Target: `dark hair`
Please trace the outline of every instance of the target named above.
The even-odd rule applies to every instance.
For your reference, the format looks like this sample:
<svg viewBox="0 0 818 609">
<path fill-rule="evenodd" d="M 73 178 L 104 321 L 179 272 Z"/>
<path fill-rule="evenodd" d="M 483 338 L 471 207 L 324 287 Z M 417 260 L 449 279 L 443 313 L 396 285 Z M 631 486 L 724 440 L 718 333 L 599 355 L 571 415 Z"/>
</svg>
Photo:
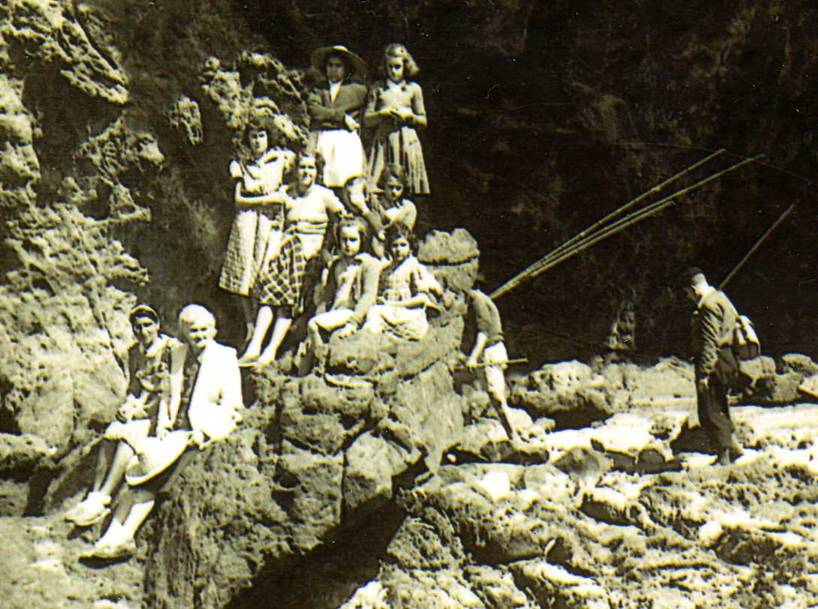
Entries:
<svg viewBox="0 0 818 609">
<path fill-rule="evenodd" d="M 326 66 L 331 58 L 338 58 L 344 65 L 345 71 L 343 80 L 346 80 L 355 75 L 356 71 L 354 66 L 347 56 L 340 52 L 335 51 L 327 54 L 325 58 L 323 67 L 326 73 Z"/>
<path fill-rule="evenodd" d="M 684 269 L 679 276 L 680 283 L 683 287 L 687 287 L 692 285 L 693 278 L 697 275 L 705 276 L 705 275 L 702 269 L 696 266 L 689 266 Z"/>
<path fill-rule="evenodd" d="M 385 239 L 387 250 L 391 250 L 392 245 L 394 241 L 401 237 L 405 238 L 408 242 L 411 250 L 414 254 L 416 250 L 417 242 L 413 229 L 401 222 L 399 222 L 388 227 L 385 235 Z"/>
<path fill-rule="evenodd" d="M 405 193 L 408 187 L 408 182 L 405 169 L 400 165 L 396 163 L 390 163 L 385 165 L 378 179 L 377 185 L 379 189 L 383 190 L 389 178 L 396 178 L 401 184 Z"/>
<path fill-rule="evenodd" d="M 245 141 L 249 141 L 249 136 L 252 131 L 261 130 L 265 131 L 268 136 L 270 147 L 275 143 L 279 143 L 281 139 L 280 132 L 271 116 L 257 115 L 250 118 L 246 123 L 243 136 Z"/>
<path fill-rule="evenodd" d="M 366 247 L 368 243 L 369 231 L 368 223 L 362 218 L 358 216 L 348 216 L 343 218 L 336 224 L 335 231 L 336 242 L 340 245 L 341 235 L 341 229 L 349 227 L 353 227 L 357 229 L 361 240 L 361 251 L 365 251 Z"/>
<path fill-rule="evenodd" d="M 140 303 L 131 310 L 129 314 L 129 320 L 132 325 L 137 318 L 151 318 L 155 323 L 160 323 L 159 315 L 154 308 L 144 303 Z"/>
</svg>

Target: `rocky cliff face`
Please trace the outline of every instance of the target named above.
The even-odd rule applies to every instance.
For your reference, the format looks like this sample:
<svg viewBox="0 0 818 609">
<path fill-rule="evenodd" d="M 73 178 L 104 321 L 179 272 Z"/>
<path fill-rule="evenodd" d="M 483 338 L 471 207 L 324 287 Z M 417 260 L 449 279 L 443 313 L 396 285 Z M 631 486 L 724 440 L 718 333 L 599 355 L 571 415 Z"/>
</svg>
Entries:
<svg viewBox="0 0 818 609">
<path fill-rule="evenodd" d="M 623 300 L 634 302 L 641 351 L 681 351 L 687 313 L 667 285 L 678 263 L 699 261 L 718 278 L 791 201 L 799 208 L 731 286 L 731 291 L 774 354 L 796 346 L 810 354 L 814 321 L 811 195 L 816 8 L 808 3 L 630 4 L 502 2 L 260 3 L 9 0 L 0 7 L 0 273 L 0 526 L 15 549 L 3 594 L 13 606 L 254 607 L 275 593 L 290 607 L 529 606 L 804 606 L 815 593 L 813 504 L 813 411 L 805 404 L 783 412 L 742 409 L 740 434 L 757 452 L 734 470 L 700 470 L 700 440 L 673 409 L 654 408 L 689 396 L 689 370 L 671 359 L 648 371 L 632 366 L 546 368 L 514 383 L 515 418 L 531 440 L 526 451 L 510 451 L 496 420 L 482 418 L 488 398 L 451 370 L 460 325 L 456 313 L 438 320 L 429 341 L 404 349 L 349 341 L 332 345 L 328 374 L 289 381 L 275 374 L 253 380 L 253 406 L 236 438 L 201 455 L 142 535 L 136 562 L 92 573 L 73 560 L 90 535 L 70 537 L 57 511 L 89 481 L 90 448 L 123 394 L 122 356 L 130 339 L 125 312 L 139 299 L 156 304 L 171 330 L 178 307 L 195 299 L 215 309 L 224 340 L 234 341 L 241 326 L 238 308 L 215 287 L 232 212 L 225 166 L 242 147 L 241 130 L 249 113 L 262 111 L 274 119 L 286 143 L 298 148 L 305 136 L 304 74 L 298 71 L 316 44 L 344 41 L 374 64 L 386 42 L 405 41 L 419 62 L 431 120 L 424 141 L 435 194 L 420 212 L 420 226 L 446 229 L 427 240 L 420 253 L 450 285 L 471 283 L 477 271 L 477 246 L 459 225 L 477 237 L 489 288 L 620 203 L 716 148 L 726 147 L 725 161 L 765 151 L 769 159 L 681 201 L 677 207 L 564 265 L 500 302 L 512 350 L 535 361 L 595 351 Z M 796 400 L 798 383 L 815 368 L 807 356 L 755 362 L 750 388 L 756 402 Z"/>
</svg>

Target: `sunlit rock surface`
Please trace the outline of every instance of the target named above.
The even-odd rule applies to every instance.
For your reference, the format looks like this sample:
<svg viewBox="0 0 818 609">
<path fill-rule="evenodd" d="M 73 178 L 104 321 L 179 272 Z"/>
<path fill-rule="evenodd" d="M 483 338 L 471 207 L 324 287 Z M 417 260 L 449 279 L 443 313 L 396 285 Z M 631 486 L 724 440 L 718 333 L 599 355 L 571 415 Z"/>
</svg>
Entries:
<svg viewBox="0 0 818 609">
<path fill-rule="evenodd" d="M 808 337 L 815 335 L 814 232 L 809 216 L 816 130 L 810 107 L 817 53 L 810 27 L 817 10 L 807 2 L 699 6 L 680 12 L 649 3 L 417 2 L 372 5 L 244 2 L 11 0 L 0 5 L 0 504 L 0 531 L 7 547 L 0 564 L 0 604 L 16 609 L 178 607 L 609 607 L 809 607 L 817 596 L 815 487 L 817 414 L 800 387 L 817 371 Z M 222 339 L 237 344 L 242 327 L 239 307 L 215 286 L 233 210 L 226 165 L 242 151 L 242 129 L 252 112 L 271 115 L 286 146 L 301 147 L 306 136 L 305 73 L 309 52 L 320 43 L 347 42 L 373 65 L 386 41 L 405 41 L 420 63 L 431 123 L 423 138 L 435 196 L 419 205 L 419 224 L 440 229 L 421 241 L 419 256 L 452 289 L 470 286 L 479 266 L 489 287 L 497 284 L 603 214 L 717 147 L 728 148 L 725 160 L 765 151 L 769 158 L 705 189 L 651 221 L 575 258 L 500 301 L 512 354 L 528 355 L 532 371 L 512 378 L 512 421 L 526 442 L 512 447 L 481 389 L 456 366 L 462 307 L 444 311 L 423 343 L 399 345 L 356 338 L 331 341 L 325 374 L 289 380 L 273 372 L 247 383 L 253 404 L 235 437 L 200 454 L 139 536 L 137 557 L 125 563 L 90 569 L 76 558 L 101 531 L 71 532 L 58 517 L 90 483 L 94 444 L 125 391 L 121 360 L 131 338 L 125 315 L 137 299 L 155 303 L 172 333 L 178 308 L 194 299 L 216 310 Z M 701 259 L 722 277 L 789 202 L 801 203 L 796 219 L 769 240 L 728 288 L 741 311 L 752 316 L 770 356 L 744 364 L 747 382 L 733 413 L 746 455 L 729 468 L 715 467 L 696 423 L 691 366 L 662 352 L 686 357 L 687 308 L 668 286 L 680 259 Z M 592 360 L 622 299 L 635 298 L 638 346 L 633 363 L 603 365 Z"/>
</svg>

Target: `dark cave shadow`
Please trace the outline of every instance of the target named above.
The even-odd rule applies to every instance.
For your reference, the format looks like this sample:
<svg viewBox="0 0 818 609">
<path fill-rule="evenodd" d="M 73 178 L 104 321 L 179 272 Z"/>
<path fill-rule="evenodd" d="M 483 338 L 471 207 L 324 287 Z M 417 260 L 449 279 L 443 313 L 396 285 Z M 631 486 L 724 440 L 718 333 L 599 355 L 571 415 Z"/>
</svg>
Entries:
<svg viewBox="0 0 818 609">
<path fill-rule="evenodd" d="M 257 577 L 253 587 L 243 592 L 227 605 L 225 609 L 254 609 L 271 606 L 281 609 L 327 609 L 338 607 L 358 588 L 376 576 L 388 545 L 403 521 L 405 513 L 392 502 L 373 512 L 356 525 L 345 527 L 344 531 L 326 540 L 321 547 L 307 555 L 299 558 L 289 557 L 281 563 L 271 565 Z"/>
</svg>

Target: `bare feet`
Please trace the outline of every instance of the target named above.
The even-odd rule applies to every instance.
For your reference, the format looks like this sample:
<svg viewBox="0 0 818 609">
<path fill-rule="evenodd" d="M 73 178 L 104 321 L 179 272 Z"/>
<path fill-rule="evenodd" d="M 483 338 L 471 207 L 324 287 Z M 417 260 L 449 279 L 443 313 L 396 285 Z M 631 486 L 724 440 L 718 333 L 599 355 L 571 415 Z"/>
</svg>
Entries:
<svg viewBox="0 0 818 609">
<path fill-rule="evenodd" d="M 246 364 L 252 366 L 255 370 L 259 370 L 271 367 L 276 363 L 275 354 L 269 354 L 265 353 L 260 356 L 257 359 L 254 363 Z"/>
<path fill-rule="evenodd" d="M 255 366 L 259 358 L 260 353 L 256 352 L 247 351 L 239 358 L 238 363 L 240 367 L 251 367 Z"/>
</svg>

